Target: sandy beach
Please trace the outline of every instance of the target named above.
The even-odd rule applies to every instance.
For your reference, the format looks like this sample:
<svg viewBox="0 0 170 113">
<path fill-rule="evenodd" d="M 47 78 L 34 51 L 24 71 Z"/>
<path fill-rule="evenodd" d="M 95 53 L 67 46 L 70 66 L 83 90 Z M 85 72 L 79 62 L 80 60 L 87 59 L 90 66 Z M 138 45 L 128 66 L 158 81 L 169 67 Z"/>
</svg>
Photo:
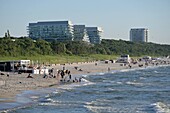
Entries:
<svg viewBox="0 0 170 113">
<path fill-rule="evenodd" d="M 32 74 L 30 75 L 34 78 L 27 78 L 28 74 L 29 73 L 24 73 L 20 74 L 11 72 L 9 73 L 9 77 L 7 76 L 7 72 L 2 72 L 6 75 L 0 75 L 0 102 L 8 102 L 15 101 L 15 98 L 17 94 L 21 93 L 21 91 L 28 90 L 34 90 L 48 87 L 55 86 L 60 84 L 60 77 L 53 78 L 47 77 L 49 78 L 43 78 L 44 75 L 40 75 Z M 72 76 L 73 79 L 75 77 L 73 76 L 81 75 L 98 73 L 102 73 L 111 71 L 116 70 L 126 69 L 135 68 L 139 68 L 139 63 L 137 64 L 130 64 L 131 66 L 130 68 L 129 65 L 125 65 L 118 63 L 110 63 L 112 62 L 107 63 L 104 61 L 95 61 L 97 62 L 92 62 L 86 63 L 88 62 L 82 63 L 83 62 L 68 64 L 61 65 L 59 64 L 54 64 L 47 68 L 53 68 L 54 70 L 54 74 L 56 74 L 58 70 L 62 70 L 63 68 L 70 71 Z M 148 65 L 152 66 L 152 64 L 150 64 Z"/>
</svg>

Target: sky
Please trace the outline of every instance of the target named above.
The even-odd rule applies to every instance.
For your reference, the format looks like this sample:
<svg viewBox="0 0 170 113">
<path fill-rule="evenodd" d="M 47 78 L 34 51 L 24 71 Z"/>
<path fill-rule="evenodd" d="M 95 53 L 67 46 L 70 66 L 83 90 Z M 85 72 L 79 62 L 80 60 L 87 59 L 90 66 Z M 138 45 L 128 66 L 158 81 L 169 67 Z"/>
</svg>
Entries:
<svg viewBox="0 0 170 113">
<path fill-rule="evenodd" d="M 74 24 L 84 24 L 87 26 L 93 26 L 102 27 L 103 31 L 102 39 L 106 39 L 125 40 L 129 41 L 129 32 L 131 28 L 149 28 L 149 42 L 157 43 L 162 44 L 170 44 L 170 0 L 0 0 L 0 37 L 3 37 L 6 31 L 9 29 L 11 36 L 17 37 L 24 36 L 28 36 L 27 28 L 28 24 L 32 22 L 45 21 L 55 21 L 70 20 Z"/>
</svg>

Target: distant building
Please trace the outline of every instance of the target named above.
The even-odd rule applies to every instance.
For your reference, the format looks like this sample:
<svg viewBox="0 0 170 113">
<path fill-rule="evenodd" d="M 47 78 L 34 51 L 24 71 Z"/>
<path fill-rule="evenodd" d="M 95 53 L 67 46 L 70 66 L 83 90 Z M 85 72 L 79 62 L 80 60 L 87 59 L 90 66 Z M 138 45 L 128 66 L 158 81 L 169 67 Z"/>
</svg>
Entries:
<svg viewBox="0 0 170 113">
<path fill-rule="evenodd" d="M 131 60 L 130 56 L 125 54 L 126 55 L 121 55 L 120 58 L 117 59 L 116 63 L 130 63 L 131 61 Z"/>
<path fill-rule="evenodd" d="M 70 22 L 72 21 L 47 21 L 45 22 L 29 23 L 28 30 L 29 37 L 33 39 L 43 39 L 49 41 L 53 40 L 60 41 L 71 41 L 76 40 L 89 42 L 94 44 L 102 42 L 101 41 L 101 37 L 102 29 L 99 27 L 85 27 L 85 25 L 74 25 Z"/>
<path fill-rule="evenodd" d="M 130 30 L 130 41 L 135 42 L 148 42 L 148 29 L 144 28 L 134 28 Z"/>
<path fill-rule="evenodd" d="M 15 60 L 11 61 L 4 61 L 0 62 L 0 71 L 11 71 L 14 70 L 12 71 L 17 70 L 16 67 L 25 67 L 29 65 L 30 65 L 30 60 Z"/>
<path fill-rule="evenodd" d="M 74 25 L 74 40 L 77 41 L 83 41 L 90 42 L 89 39 L 86 29 L 85 25 Z"/>
<path fill-rule="evenodd" d="M 86 27 L 87 33 L 89 37 L 90 43 L 94 44 L 101 43 L 101 33 L 103 32 L 101 28 L 99 27 Z"/>
<path fill-rule="evenodd" d="M 71 22 L 72 21 L 49 21 L 45 22 L 41 22 L 33 23 L 29 23 L 28 29 L 29 35 L 30 38 L 35 39 L 42 38 L 40 39 L 49 40 L 66 41 L 72 41 L 74 37 L 73 34 L 73 26 Z"/>
</svg>

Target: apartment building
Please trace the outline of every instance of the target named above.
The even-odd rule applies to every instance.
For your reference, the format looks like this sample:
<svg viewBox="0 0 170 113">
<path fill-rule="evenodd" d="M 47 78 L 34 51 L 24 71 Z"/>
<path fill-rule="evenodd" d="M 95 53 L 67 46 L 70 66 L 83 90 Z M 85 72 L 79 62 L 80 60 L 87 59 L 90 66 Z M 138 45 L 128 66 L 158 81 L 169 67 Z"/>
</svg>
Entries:
<svg viewBox="0 0 170 113">
<path fill-rule="evenodd" d="M 28 29 L 29 35 L 30 38 L 35 39 L 42 38 L 40 39 L 49 40 L 66 41 L 72 41 L 74 37 L 73 24 L 72 25 L 71 21 L 48 21 L 46 22 L 41 22 L 33 23 L 29 23 Z"/>
<path fill-rule="evenodd" d="M 99 27 L 87 27 L 84 25 L 73 25 L 71 21 L 47 21 L 45 22 L 29 23 L 28 30 L 29 37 L 33 39 L 43 39 L 49 41 L 54 41 L 52 40 L 61 41 L 71 41 L 75 40 L 80 41 L 84 41 L 89 42 L 93 44 L 96 44 L 101 42 L 101 33 L 103 32 L 101 28 Z"/>
<path fill-rule="evenodd" d="M 148 42 L 148 29 L 146 28 L 134 28 L 130 30 L 130 41 L 135 42 Z"/>
<path fill-rule="evenodd" d="M 101 43 L 101 33 L 103 32 L 101 28 L 99 27 L 86 27 L 87 33 L 89 37 L 90 43 L 94 44 Z"/>
<path fill-rule="evenodd" d="M 77 41 L 83 41 L 90 42 L 89 39 L 85 25 L 74 25 L 74 40 Z"/>
</svg>

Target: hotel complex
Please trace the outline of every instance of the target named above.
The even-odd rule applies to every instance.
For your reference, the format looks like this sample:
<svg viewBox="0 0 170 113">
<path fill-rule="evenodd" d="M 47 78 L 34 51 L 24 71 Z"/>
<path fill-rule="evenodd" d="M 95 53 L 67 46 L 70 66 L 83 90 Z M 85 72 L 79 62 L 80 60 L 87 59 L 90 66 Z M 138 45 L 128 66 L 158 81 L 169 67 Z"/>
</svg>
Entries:
<svg viewBox="0 0 170 113">
<path fill-rule="evenodd" d="M 144 28 L 134 28 L 130 30 L 130 41 L 135 42 L 148 42 L 148 29 Z"/>
<path fill-rule="evenodd" d="M 83 41 L 90 42 L 89 39 L 86 29 L 85 25 L 74 25 L 74 40 L 77 41 Z"/>
<path fill-rule="evenodd" d="M 84 41 L 89 42 L 93 44 L 98 43 L 100 43 L 102 30 L 98 27 L 87 27 L 84 25 L 73 25 L 71 21 L 49 21 L 47 22 L 41 22 L 33 23 L 29 23 L 28 29 L 29 35 L 30 38 L 34 39 L 38 39 L 40 38 L 49 41 L 55 40 L 58 41 L 71 41 L 75 40 L 76 41 Z"/>
<path fill-rule="evenodd" d="M 89 37 L 90 42 L 94 44 L 101 43 L 101 37 L 102 29 L 99 27 L 86 27 L 87 33 Z"/>
<path fill-rule="evenodd" d="M 73 26 L 71 22 L 72 21 L 48 21 L 50 22 L 45 22 L 29 23 L 28 31 L 29 29 L 29 37 L 33 39 L 36 39 L 41 38 L 45 40 L 49 40 L 66 41 L 72 41 L 74 37 L 73 32 Z"/>
</svg>

